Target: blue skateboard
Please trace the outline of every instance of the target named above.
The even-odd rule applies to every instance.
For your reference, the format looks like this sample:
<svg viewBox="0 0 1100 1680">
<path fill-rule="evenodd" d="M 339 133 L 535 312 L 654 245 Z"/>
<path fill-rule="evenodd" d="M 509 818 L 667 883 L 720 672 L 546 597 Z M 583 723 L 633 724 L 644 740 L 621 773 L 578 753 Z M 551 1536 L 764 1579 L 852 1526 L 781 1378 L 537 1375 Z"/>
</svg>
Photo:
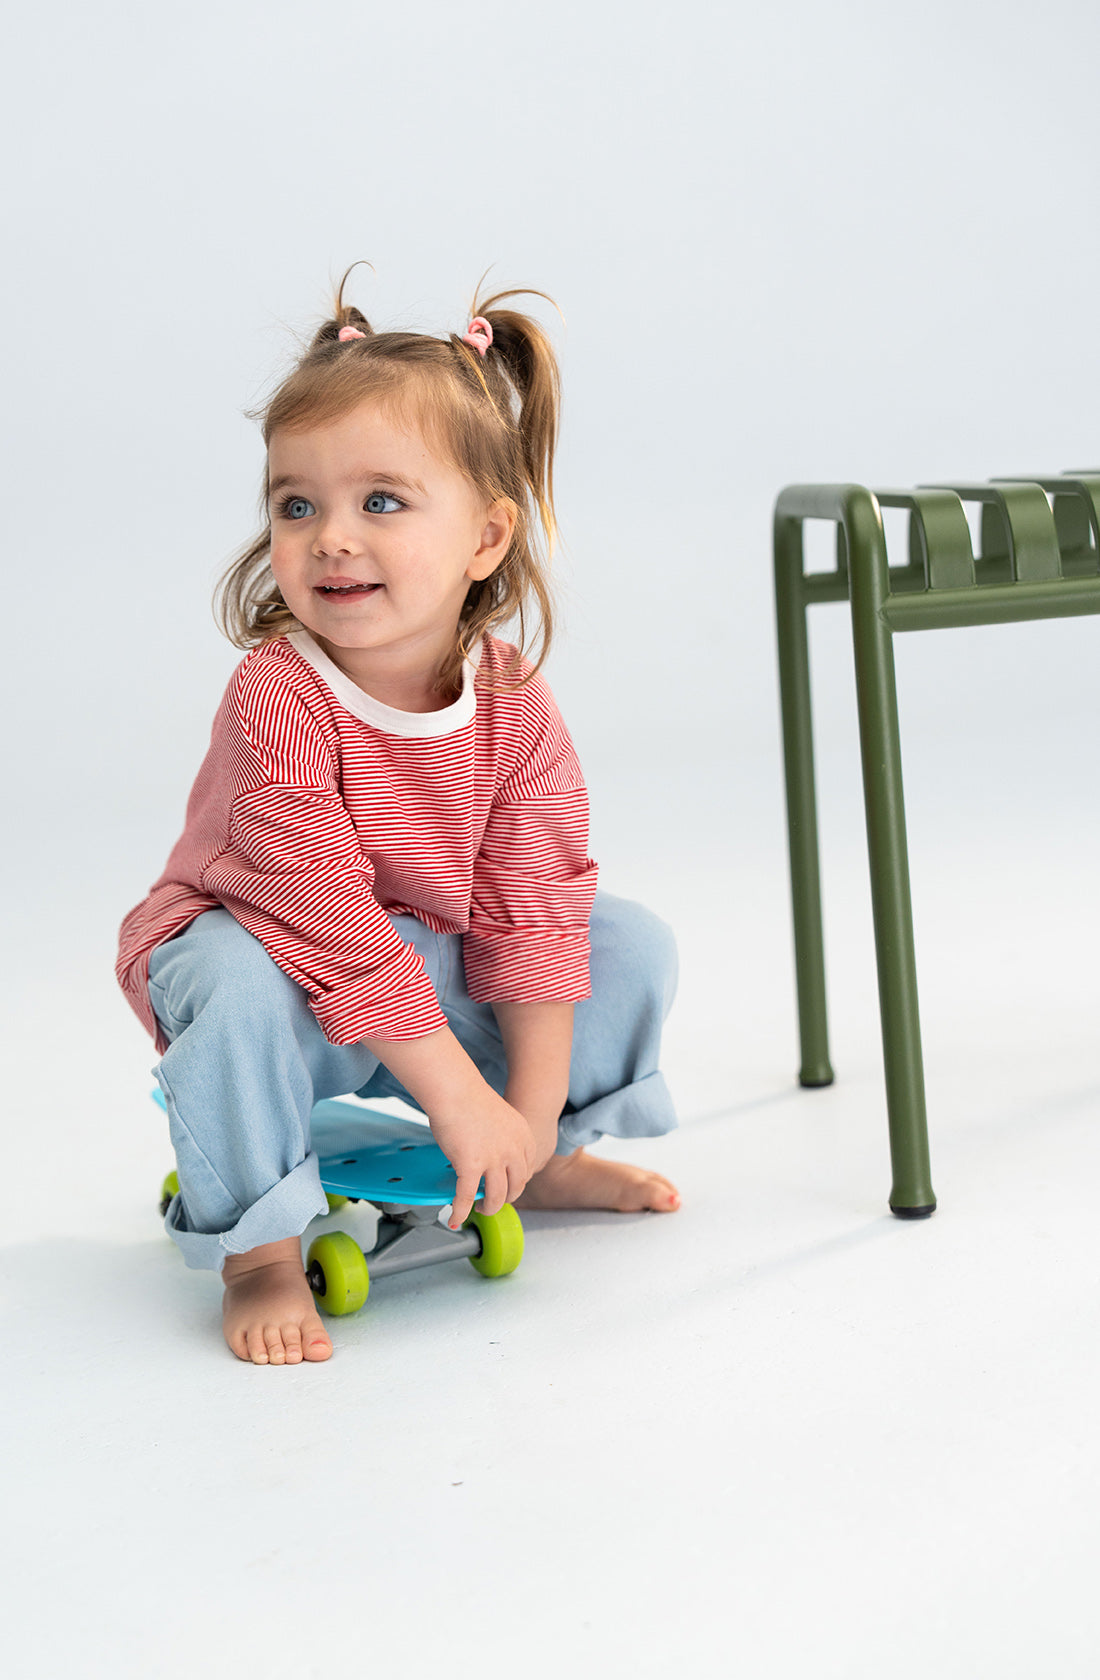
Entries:
<svg viewBox="0 0 1100 1680">
<path fill-rule="evenodd" d="M 525 1242 L 518 1213 L 507 1203 L 496 1215 L 473 1211 L 459 1232 L 441 1222 L 441 1211 L 452 1203 L 456 1187 L 455 1172 L 425 1125 L 345 1101 L 326 1100 L 314 1105 L 310 1127 L 320 1155 L 320 1178 L 332 1212 L 350 1202 L 366 1201 L 381 1213 L 374 1245 L 367 1253 L 344 1231 L 324 1232 L 309 1245 L 305 1276 L 320 1305 L 333 1316 L 354 1313 L 364 1304 L 372 1281 L 387 1275 L 463 1258 L 485 1277 L 505 1276 L 519 1267 Z M 176 1173 L 170 1173 L 162 1189 L 162 1214 L 179 1188 Z M 159 1088 L 152 1094 L 162 1109 L 166 1106 Z"/>
</svg>

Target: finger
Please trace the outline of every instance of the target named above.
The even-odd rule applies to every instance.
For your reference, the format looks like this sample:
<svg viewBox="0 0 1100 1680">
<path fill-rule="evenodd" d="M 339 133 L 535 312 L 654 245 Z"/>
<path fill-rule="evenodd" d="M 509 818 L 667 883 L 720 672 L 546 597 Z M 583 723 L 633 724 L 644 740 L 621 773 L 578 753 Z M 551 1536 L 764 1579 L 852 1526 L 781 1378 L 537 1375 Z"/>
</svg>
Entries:
<svg viewBox="0 0 1100 1680">
<path fill-rule="evenodd" d="M 508 1186 L 508 1174 L 503 1167 L 494 1167 L 485 1173 L 485 1192 L 479 1204 L 479 1211 L 489 1215 L 497 1213 L 506 1201 Z"/>
<path fill-rule="evenodd" d="M 449 1227 L 453 1231 L 461 1228 L 471 1213 L 479 1185 L 479 1175 L 467 1171 L 458 1174 Z"/>
<path fill-rule="evenodd" d="M 533 1162 L 519 1165 L 514 1165 L 509 1173 L 507 1195 L 506 1199 L 510 1203 L 515 1203 L 520 1196 L 533 1175 L 534 1167 Z"/>
</svg>

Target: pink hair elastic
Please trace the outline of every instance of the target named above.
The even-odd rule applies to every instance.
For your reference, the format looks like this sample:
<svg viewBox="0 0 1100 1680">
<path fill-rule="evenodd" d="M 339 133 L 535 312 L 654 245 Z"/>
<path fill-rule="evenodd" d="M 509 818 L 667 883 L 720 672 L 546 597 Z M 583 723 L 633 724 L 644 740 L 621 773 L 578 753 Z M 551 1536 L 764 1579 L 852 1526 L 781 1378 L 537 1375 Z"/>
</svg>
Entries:
<svg viewBox="0 0 1100 1680">
<path fill-rule="evenodd" d="M 488 321 L 481 317 L 475 317 L 470 323 L 466 333 L 462 337 L 461 341 L 469 344 L 478 351 L 483 358 L 493 341 L 493 330 Z"/>
<path fill-rule="evenodd" d="M 339 329 L 338 338 L 338 342 L 347 342 L 354 339 L 364 339 L 367 335 L 354 327 L 349 325 L 345 325 Z"/>
</svg>

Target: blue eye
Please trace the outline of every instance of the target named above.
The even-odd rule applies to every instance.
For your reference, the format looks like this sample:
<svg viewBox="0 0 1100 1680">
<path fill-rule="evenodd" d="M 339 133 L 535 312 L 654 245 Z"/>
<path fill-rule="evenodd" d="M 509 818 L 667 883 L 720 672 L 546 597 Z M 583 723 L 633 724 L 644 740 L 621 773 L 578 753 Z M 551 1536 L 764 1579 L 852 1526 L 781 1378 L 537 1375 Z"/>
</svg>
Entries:
<svg viewBox="0 0 1100 1680">
<path fill-rule="evenodd" d="M 374 514 L 382 514 L 398 509 L 403 505 L 397 498 L 384 492 L 379 491 L 371 493 L 367 498 L 364 505 L 367 512 Z"/>
<path fill-rule="evenodd" d="M 285 516 L 293 520 L 299 520 L 307 517 L 315 511 L 311 503 L 303 497 L 291 497 L 286 500 L 282 510 Z"/>
</svg>

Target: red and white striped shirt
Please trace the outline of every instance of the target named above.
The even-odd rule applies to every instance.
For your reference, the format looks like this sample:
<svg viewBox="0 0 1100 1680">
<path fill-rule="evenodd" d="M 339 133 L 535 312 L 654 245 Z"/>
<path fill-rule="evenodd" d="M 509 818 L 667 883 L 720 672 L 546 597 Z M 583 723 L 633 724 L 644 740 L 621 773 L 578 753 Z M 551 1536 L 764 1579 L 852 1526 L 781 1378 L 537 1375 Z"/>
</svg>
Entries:
<svg viewBox="0 0 1100 1680">
<path fill-rule="evenodd" d="M 461 697 L 441 711 L 413 715 L 384 706 L 355 686 L 304 631 L 254 648 L 236 668 L 214 722 L 211 744 L 189 798 L 185 827 L 161 877 L 122 925 L 117 974 L 140 1020 L 164 1048 L 147 992 L 149 954 L 206 910 L 223 905 L 264 944 L 274 961 L 305 990 L 328 1040 L 341 1045 L 367 1037 L 411 1040 L 447 1024 L 418 955 L 400 940 L 384 912 L 410 913 L 437 932 L 463 935 L 467 989 L 476 1001 L 578 1000 L 589 995 L 587 926 L 596 886 L 596 866 L 588 857 L 588 799 L 574 748 L 549 689 L 537 674 L 520 688 L 493 687 L 529 670 L 508 645 L 488 636 L 481 644 L 477 685 L 468 665 Z"/>
</svg>

